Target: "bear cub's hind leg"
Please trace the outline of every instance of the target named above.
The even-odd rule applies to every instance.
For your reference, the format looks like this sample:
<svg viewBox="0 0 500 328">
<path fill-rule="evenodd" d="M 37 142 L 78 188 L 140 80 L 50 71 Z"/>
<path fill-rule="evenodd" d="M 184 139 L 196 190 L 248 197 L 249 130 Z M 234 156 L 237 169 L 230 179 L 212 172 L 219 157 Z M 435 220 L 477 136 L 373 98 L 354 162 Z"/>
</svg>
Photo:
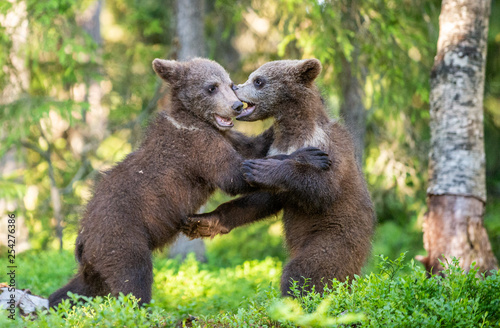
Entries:
<svg viewBox="0 0 500 328">
<path fill-rule="evenodd" d="M 130 293 L 138 299 L 140 305 L 148 304 L 151 300 L 153 277 L 152 261 L 150 257 L 139 256 L 141 257 L 129 257 L 127 262 L 119 264 L 112 268 L 108 267 L 108 274 L 105 278 L 105 282 L 113 296 L 118 297 L 121 292 L 125 295 Z"/>
<path fill-rule="evenodd" d="M 85 296 L 92 296 L 92 288 L 84 280 L 81 274 L 82 273 L 78 273 L 68 284 L 57 290 L 57 291 L 50 295 L 49 300 L 49 308 L 55 308 L 64 300 L 70 297 L 66 294 L 69 292 L 80 295 Z"/>
</svg>

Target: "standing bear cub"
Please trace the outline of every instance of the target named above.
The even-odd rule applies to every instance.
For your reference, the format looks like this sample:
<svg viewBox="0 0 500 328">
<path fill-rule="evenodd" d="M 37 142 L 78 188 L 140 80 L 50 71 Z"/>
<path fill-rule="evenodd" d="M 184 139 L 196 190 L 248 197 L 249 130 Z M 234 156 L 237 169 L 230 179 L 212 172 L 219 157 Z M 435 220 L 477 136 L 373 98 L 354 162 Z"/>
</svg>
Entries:
<svg viewBox="0 0 500 328">
<path fill-rule="evenodd" d="M 354 148 L 347 130 L 337 122 L 329 119 L 319 92 L 314 82 L 321 70 L 320 61 L 313 59 L 300 61 L 286 60 L 266 63 L 250 75 L 248 81 L 238 86 L 235 91 L 239 99 L 249 105 L 236 119 L 247 121 L 260 120 L 273 117 L 274 139 L 267 155 L 289 154 L 303 147 L 313 146 L 327 152 L 333 162 L 329 170 L 313 170 L 308 166 L 302 167 L 286 158 L 274 157 L 244 161 L 243 168 L 245 179 L 252 185 L 260 188 L 264 192 L 256 192 L 221 205 L 214 212 L 190 216 L 184 223 L 183 231 L 191 237 L 208 236 L 228 232 L 234 228 L 266 217 L 283 209 L 283 218 L 286 243 L 291 259 L 284 268 L 281 281 L 281 289 L 283 296 L 289 295 L 292 281 L 298 281 L 305 291 L 314 286 L 320 292 L 328 281 L 335 278 L 342 281 L 359 273 L 370 252 L 375 220 L 373 206 L 361 171 L 356 162 Z"/>
<path fill-rule="evenodd" d="M 188 62 L 179 62 L 156 59 L 153 63 L 153 69 L 171 86 L 171 105 L 167 111 L 162 111 L 148 129 L 141 146 L 108 172 L 104 173 L 95 188 L 94 196 L 89 202 L 84 213 L 76 242 L 75 254 L 79 264 L 78 273 L 68 284 L 52 294 L 49 299 L 50 307 L 56 307 L 71 292 L 86 296 L 100 296 L 132 293 L 142 304 L 150 302 L 153 278 L 151 254 L 153 250 L 172 242 L 180 231 L 181 220 L 199 209 L 217 187 L 232 195 L 255 190 L 244 179 L 241 170 L 241 164 L 244 159 L 235 149 L 239 149 L 248 157 L 263 157 L 268 151 L 273 131 L 268 131 L 254 140 L 228 130 L 233 126 L 231 118 L 242 112 L 243 105 L 232 89 L 233 85 L 226 71 L 215 62 L 204 59 L 194 59 Z M 325 167 L 325 154 L 317 149 L 308 148 L 293 155 L 300 159 L 307 158 L 310 164 Z"/>
</svg>

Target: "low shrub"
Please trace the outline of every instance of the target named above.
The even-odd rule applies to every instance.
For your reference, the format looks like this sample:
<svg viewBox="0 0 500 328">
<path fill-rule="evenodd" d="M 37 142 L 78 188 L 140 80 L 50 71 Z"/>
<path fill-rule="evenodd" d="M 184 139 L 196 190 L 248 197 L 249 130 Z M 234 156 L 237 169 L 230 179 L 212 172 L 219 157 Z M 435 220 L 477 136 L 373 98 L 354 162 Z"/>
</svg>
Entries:
<svg viewBox="0 0 500 328">
<path fill-rule="evenodd" d="M 341 324 L 356 323 L 356 327 L 492 327 L 500 325 L 500 278 L 497 271 L 488 276 L 479 275 L 472 265 L 469 273 L 464 273 L 456 259 L 443 264 L 445 277 L 435 276 L 428 278 L 422 266 L 412 260 L 406 265 L 404 261 L 404 253 L 394 261 L 380 255 L 380 273 L 355 278 L 351 283 L 334 281 L 331 287 L 327 287 L 322 293 L 312 292 L 300 297 L 300 291 L 296 286 L 293 291 L 299 298 L 279 300 L 270 309 L 270 317 L 282 323 L 284 327 L 299 325 L 303 327 L 333 327 Z M 405 267 L 409 267 L 409 273 L 401 273 Z"/>
<path fill-rule="evenodd" d="M 496 271 L 487 276 L 481 275 L 473 268 L 465 274 L 455 259 L 444 264 L 446 277 L 436 276 L 428 278 L 422 266 L 412 260 L 406 262 L 404 254 L 394 260 L 379 255 L 377 272 L 354 278 L 350 283 L 334 281 L 330 286 L 320 291 L 314 289 L 306 293 L 295 283 L 291 291 L 297 298 L 280 298 L 279 284 L 282 262 L 275 258 L 247 261 L 232 267 L 220 267 L 215 263 L 199 263 L 192 256 L 182 263 L 176 260 L 166 259 L 164 254 L 157 254 L 154 261 L 155 281 L 153 288 L 153 301 L 147 307 L 139 308 L 133 296 L 82 298 L 73 295 L 73 302 L 81 300 L 88 301 L 72 307 L 67 300 L 57 310 L 41 311 L 37 318 L 29 317 L 12 320 L 0 315 L 0 327 L 167 327 L 182 326 L 182 321 L 193 315 L 198 319 L 190 324 L 194 327 L 330 327 L 354 325 L 360 327 L 497 327 L 500 323 L 500 277 Z M 29 252 L 20 255 L 18 261 L 19 273 L 18 288 L 31 288 L 33 293 L 46 296 L 70 277 L 74 268 L 74 261 L 70 253 L 48 252 L 41 253 Z M 66 267 L 62 271 L 58 266 Z"/>
</svg>

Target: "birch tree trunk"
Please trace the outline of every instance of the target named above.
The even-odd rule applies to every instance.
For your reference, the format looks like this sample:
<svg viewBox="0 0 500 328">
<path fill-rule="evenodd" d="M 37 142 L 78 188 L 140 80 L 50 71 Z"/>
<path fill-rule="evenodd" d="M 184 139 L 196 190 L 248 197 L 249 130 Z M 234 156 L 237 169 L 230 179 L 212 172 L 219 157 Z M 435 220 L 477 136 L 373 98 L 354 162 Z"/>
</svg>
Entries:
<svg viewBox="0 0 500 328">
<path fill-rule="evenodd" d="M 177 59 L 181 61 L 185 61 L 195 57 L 203 57 L 206 55 L 204 35 L 204 0 L 177 0 L 177 18 L 176 27 L 179 44 L 179 47 Z M 194 252 L 198 261 L 206 261 L 205 252 L 206 254 L 205 245 L 202 239 L 189 240 L 185 235 L 180 234 L 175 243 L 171 246 L 170 250 L 169 257 L 174 258 L 180 256 L 183 260 L 189 253 Z"/>
<path fill-rule="evenodd" d="M 428 253 L 427 257 L 418 257 L 426 267 L 427 271 L 436 273 L 443 268 L 439 264 L 439 259 L 455 257 L 460 258 L 460 266 L 467 271 L 473 262 L 483 271 L 498 269 L 498 263 L 492 252 L 487 233 L 483 226 L 483 218 L 486 200 L 484 139 L 483 134 L 483 98 L 487 36 L 491 0 L 443 0 L 440 17 L 440 31 L 437 54 L 431 74 L 430 111 L 431 146 L 429 167 L 428 212 L 424 221 L 424 246 Z"/>
</svg>

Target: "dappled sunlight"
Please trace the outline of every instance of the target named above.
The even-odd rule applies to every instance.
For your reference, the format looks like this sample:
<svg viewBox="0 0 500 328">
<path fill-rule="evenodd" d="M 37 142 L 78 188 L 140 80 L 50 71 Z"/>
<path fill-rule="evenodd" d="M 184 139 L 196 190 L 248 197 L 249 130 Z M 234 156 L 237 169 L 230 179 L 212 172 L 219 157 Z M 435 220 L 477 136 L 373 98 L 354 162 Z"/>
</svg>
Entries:
<svg viewBox="0 0 500 328">
<path fill-rule="evenodd" d="M 27 191 L 23 199 L 26 210 L 31 211 L 35 210 L 37 205 L 38 197 L 38 187 L 34 185 L 27 187 Z"/>
<path fill-rule="evenodd" d="M 366 171 L 368 174 L 369 183 L 373 185 L 378 185 L 386 190 L 394 188 L 398 188 L 399 197 L 402 199 L 406 196 L 415 196 L 415 191 L 422 187 L 420 175 L 424 174 L 422 168 L 417 166 L 411 160 L 407 163 L 400 161 L 397 155 L 398 143 L 395 142 L 391 144 L 387 143 L 381 144 L 379 148 L 370 153 L 366 161 Z"/>
<path fill-rule="evenodd" d="M 102 20 L 106 23 L 102 31 L 103 38 L 111 42 L 115 42 L 126 41 L 126 31 L 122 26 L 118 25 L 113 14 L 108 8 L 104 8 L 102 12 Z"/>
</svg>

